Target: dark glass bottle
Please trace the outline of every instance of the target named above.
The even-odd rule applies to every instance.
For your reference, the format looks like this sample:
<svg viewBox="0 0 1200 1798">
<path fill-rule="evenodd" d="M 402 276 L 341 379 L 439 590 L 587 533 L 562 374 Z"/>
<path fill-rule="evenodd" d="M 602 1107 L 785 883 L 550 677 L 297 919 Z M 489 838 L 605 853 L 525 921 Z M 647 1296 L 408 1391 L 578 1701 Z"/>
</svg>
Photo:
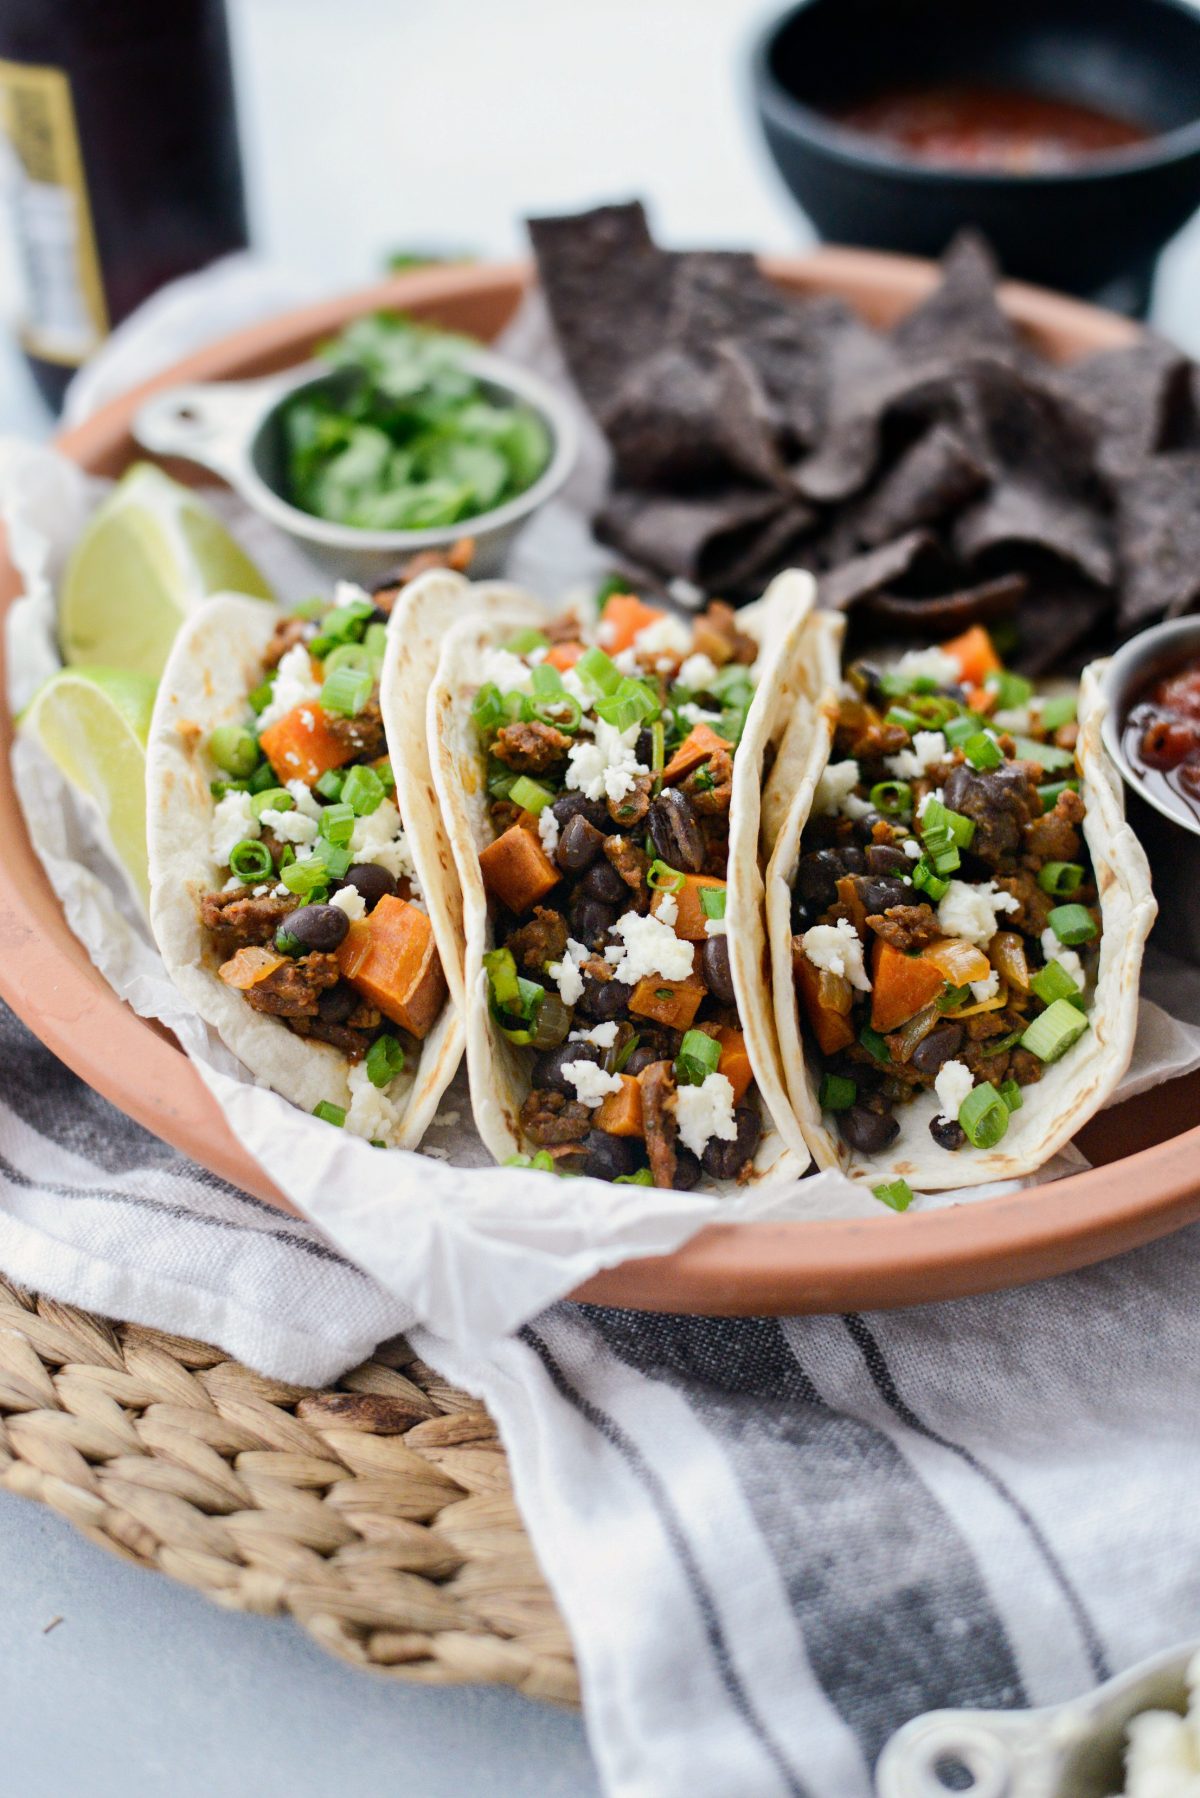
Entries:
<svg viewBox="0 0 1200 1798">
<path fill-rule="evenodd" d="M 42 392 L 56 410 L 72 372 L 113 326 L 162 284 L 246 244 L 247 236 L 228 34 L 223 0 L 0 0 L 0 179 L 8 189 L 25 295 L 20 339 Z"/>
</svg>

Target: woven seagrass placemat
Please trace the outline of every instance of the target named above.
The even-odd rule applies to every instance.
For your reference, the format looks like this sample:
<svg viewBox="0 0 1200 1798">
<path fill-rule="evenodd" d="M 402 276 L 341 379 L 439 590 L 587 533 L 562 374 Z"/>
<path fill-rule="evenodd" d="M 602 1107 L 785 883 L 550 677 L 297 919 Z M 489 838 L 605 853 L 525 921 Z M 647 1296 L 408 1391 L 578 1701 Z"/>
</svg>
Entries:
<svg viewBox="0 0 1200 1798">
<path fill-rule="evenodd" d="M 132 1325 L 112 1323 L 20 1290 L 0 1278 L 0 1484 L 13 1493 L 47 1503 L 102 1547 L 189 1584 L 223 1606 L 294 1617 L 323 1648 L 357 1665 L 422 1683 L 495 1682 L 540 1699 L 574 1703 L 579 1692 L 570 1645 L 512 1499 L 506 1459 L 486 1409 L 445 1382 L 400 1339 L 323 1391 L 267 1380 L 203 1344 Z"/>
</svg>

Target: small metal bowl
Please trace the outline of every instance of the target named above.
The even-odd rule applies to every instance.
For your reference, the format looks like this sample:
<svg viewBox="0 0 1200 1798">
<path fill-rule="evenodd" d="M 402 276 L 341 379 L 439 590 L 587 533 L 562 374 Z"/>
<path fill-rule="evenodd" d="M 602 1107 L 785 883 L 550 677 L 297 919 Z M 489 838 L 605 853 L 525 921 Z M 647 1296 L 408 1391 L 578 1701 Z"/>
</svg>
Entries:
<svg viewBox="0 0 1200 1798">
<path fill-rule="evenodd" d="M 526 491 L 487 513 L 449 525 L 417 530 L 371 530 L 330 522 L 303 511 L 285 498 L 284 453 L 281 413 L 284 403 L 303 389 L 337 389 L 349 378 L 346 371 L 312 363 L 258 380 L 183 385 L 153 396 L 138 411 L 131 426 L 138 443 L 154 454 L 187 459 L 213 472 L 234 489 L 256 512 L 296 540 L 314 560 L 334 576 L 369 584 L 413 552 L 447 547 L 464 537 L 474 538 L 476 548 L 471 571 L 474 578 L 497 574 L 515 533 L 564 485 L 574 465 L 579 441 L 568 404 L 537 376 L 473 345 L 464 351 L 463 364 L 496 399 L 523 402 L 540 416 L 552 440 L 550 458 L 544 471 Z"/>
<path fill-rule="evenodd" d="M 1166 951 L 1195 960 L 1200 949 L 1200 818 L 1180 806 L 1169 806 L 1127 758 L 1122 743 L 1123 728 L 1132 703 L 1147 682 L 1200 653 L 1200 615 L 1161 622 L 1130 639 L 1104 664 L 1101 679 L 1107 705 L 1102 727 L 1103 743 L 1125 780 L 1129 798 L 1129 820 L 1148 853 L 1159 910 L 1152 941 Z"/>
</svg>

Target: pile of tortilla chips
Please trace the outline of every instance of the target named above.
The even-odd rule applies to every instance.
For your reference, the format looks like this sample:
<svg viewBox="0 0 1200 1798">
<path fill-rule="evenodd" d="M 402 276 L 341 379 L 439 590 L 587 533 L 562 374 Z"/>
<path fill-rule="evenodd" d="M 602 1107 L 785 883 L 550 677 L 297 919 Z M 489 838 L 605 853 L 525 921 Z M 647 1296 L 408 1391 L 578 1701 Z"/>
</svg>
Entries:
<svg viewBox="0 0 1200 1798">
<path fill-rule="evenodd" d="M 573 380 L 612 448 L 612 485 L 595 529 L 634 577 L 678 592 L 758 593 L 777 568 L 797 561 L 820 572 L 822 603 L 847 610 L 869 631 L 945 637 L 976 621 L 1015 624 L 1021 664 L 1034 673 L 1078 659 L 1135 628 L 1200 604 L 1200 382 L 1183 353 L 1153 336 L 1061 369 L 1040 356 L 996 303 L 994 261 L 977 237 L 962 236 L 946 254 L 940 288 L 889 332 L 874 331 L 838 299 L 791 296 L 768 283 L 745 253 L 663 251 L 653 243 L 640 204 L 530 222 L 543 290 Z"/>
</svg>

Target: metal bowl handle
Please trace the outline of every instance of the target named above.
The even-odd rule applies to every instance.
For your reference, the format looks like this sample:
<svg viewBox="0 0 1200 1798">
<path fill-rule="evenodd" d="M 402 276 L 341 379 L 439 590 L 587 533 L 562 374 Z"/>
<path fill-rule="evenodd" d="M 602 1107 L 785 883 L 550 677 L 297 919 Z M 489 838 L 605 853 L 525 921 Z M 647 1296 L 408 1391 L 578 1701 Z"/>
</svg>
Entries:
<svg viewBox="0 0 1200 1798">
<path fill-rule="evenodd" d="M 185 458 L 206 468 L 237 487 L 246 467 L 249 447 L 259 424 L 281 389 L 279 376 L 259 381 L 201 383 L 177 386 L 152 396 L 139 409 L 132 423 L 133 434 L 143 448 L 157 455 Z"/>
</svg>

